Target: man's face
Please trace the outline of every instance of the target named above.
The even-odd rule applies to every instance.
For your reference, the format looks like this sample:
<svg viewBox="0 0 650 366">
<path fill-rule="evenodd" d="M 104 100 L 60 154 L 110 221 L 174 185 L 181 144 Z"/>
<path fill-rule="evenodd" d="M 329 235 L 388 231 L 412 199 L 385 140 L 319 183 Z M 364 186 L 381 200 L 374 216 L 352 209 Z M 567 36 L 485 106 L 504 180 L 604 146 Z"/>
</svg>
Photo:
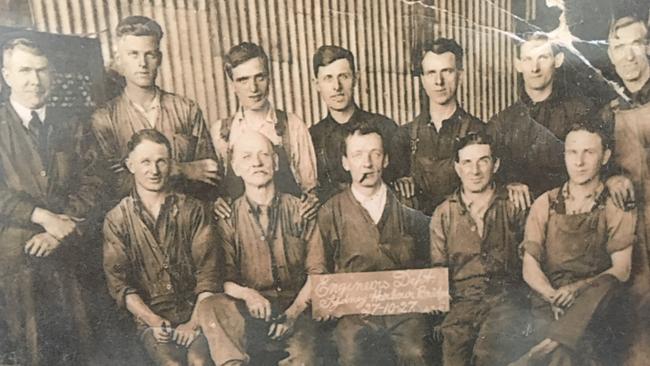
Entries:
<svg viewBox="0 0 650 366">
<path fill-rule="evenodd" d="M 575 184 L 586 184 L 598 178 L 601 167 L 607 163 L 611 154 L 610 149 L 604 150 L 601 139 L 598 134 L 582 130 L 570 132 L 567 136 L 565 142 L 565 161 L 570 181 Z"/>
<path fill-rule="evenodd" d="M 237 66 L 232 69 L 232 77 L 235 93 L 242 107 L 249 110 L 261 110 L 266 106 L 270 82 L 268 72 L 261 58 L 257 57 L 245 62 Z"/>
<path fill-rule="evenodd" d="M 127 162 L 127 168 L 133 174 L 136 186 L 148 191 L 155 192 L 161 192 L 166 188 L 170 173 L 170 153 L 165 145 L 157 143 L 147 140 L 143 140 L 129 155 Z"/>
<path fill-rule="evenodd" d="M 353 90 L 356 82 L 355 75 L 347 59 L 339 59 L 326 66 L 322 66 L 318 68 L 318 74 L 315 83 L 316 87 L 322 98 L 330 110 L 341 111 L 345 110 L 353 105 Z"/>
<path fill-rule="evenodd" d="M 649 49 L 647 38 L 647 29 L 639 22 L 635 22 L 619 28 L 609 39 L 608 55 L 615 68 L 618 75 L 622 78 L 624 82 L 634 82 L 638 80 L 646 80 L 650 75 L 650 67 L 648 59 Z"/>
<path fill-rule="evenodd" d="M 520 57 L 515 59 L 515 69 L 522 74 L 525 86 L 528 89 L 542 91 L 552 87 L 555 72 L 556 68 L 560 67 L 564 59 L 564 54 L 559 52 L 554 56 L 551 42 L 547 40 L 531 40 L 523 43 L 520 47 Z"/>
<path fill-rule="evenodd" d="M 251 185 L 255 187 L 262 187 L 268 185 L 273 179 L 274 173 L 277 169 L 277 156 L 274 152 L 271 142 L 259 133 L 249 133 L 240 137 L 239 141 L 234 142 L 232 154 L 232 165 L 234 173 L 242 179 L 246 185 Z"/>
<path fill-rule="evenodd" d="M 388 157 L 384 153 L 381 136 L 375 133 L 360 135 L 358 132 L 346 138 L 346 154 L 342 158 L 342 163 L 345 170 L 351 173 L 352 185 L 356 185 L 364 187 L 378 187 L 382 182 L 382 175 L 383 169 L 388 165 Z"/>
<path fill-rule="evenodd" d="M 161 63 L 162 55 L 159 49 L 159 45 L 155 37 L 151 36 L 139 36 L 127 35 L 122 37 L 118 40 L 117 47 L 116 61 L 120 72 L 125 78 L 127 83 L 142 88 L 147 88 L 155 85 L 158 69 Z"/>
<path fill-rule="evenodd" d="M 32 109 L 38 109 L 44 105 L 50 92 L 51 82 L 51 72 L 47 58 L 43 56 L 38 56 L 31 53 L 17 45 L 4 61 L 3 76 L 6 82 L 11 89 L 11 97 L 25 107 Z"/>
<path fill-rule="evenodd" d="M 460 71 L 456 66 L 456 62 L 455 55 L 449 51 L 442 54 L 438 54 L 431 52 L 427 52 L 424 56 L 422 62 L 422 74 L 421 78 L 422 84 L 431 102 L 440 105 L 445 105 L 455 100 L 460 76 Z"/>
<path fill-rule="evenodd" d="M 485 191 L 493 182 L 493 177 L 497 170 L 499 165 L 499 160 L 492 157 L 490 145 L 486 144 L 476 144 L 466 146 L 459 151 L 459 161 L 454 164 L 457 173 L 461 180 L 463 188 L 465 192 L 478 193 Z"/>
</svg>

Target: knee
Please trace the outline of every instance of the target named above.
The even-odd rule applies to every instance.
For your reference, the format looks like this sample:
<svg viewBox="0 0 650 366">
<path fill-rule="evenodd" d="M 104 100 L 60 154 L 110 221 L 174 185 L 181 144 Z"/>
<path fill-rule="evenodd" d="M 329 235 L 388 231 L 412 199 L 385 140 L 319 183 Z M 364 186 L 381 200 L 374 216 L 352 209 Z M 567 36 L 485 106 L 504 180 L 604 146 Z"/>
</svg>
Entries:
<svg viewBox="0 0 650 366">
<path fill-rule="evenodd" d="M 158 366 L 183 366 L 183 363 L 177 360 L 173 360 L 169 359 L 171 360 L 166 360 L 161 362 Z"/>
<path fill-rule="evenodd" d="M 409 344 L 401 347 L 395 350 L 397 356 L 400 361 L 400 364 L 409 365 L 419 365 L 424 364 L 428 357 L 428 351 L 426 345 L 420 344 Z"/>
<path fill-rule="evenodd" d="M 214 365 L 208 355 L 200 354 L 194 354 L 190 353 L 187 357 L 187 365 L 190 366 L 210 366 Z"/>
</svg>

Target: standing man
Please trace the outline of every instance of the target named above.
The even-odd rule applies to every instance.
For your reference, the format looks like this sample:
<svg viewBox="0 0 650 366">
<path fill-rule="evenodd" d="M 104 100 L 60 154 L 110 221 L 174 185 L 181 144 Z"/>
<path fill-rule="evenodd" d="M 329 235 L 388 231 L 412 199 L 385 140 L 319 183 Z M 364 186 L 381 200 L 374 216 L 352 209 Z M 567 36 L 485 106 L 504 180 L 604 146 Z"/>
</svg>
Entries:
<svg viewBox="0 0 650 366">
<path fill-rule="evenodd" d="M 393 136 L 397 129 L 397 124 L 385 116 L 364 111 L 357 106 L 354 100 L 354 89 L 358 81 L 358 76 L 354 56 L 349 50 L 338 46 L 326 45 L 320 47 L 313 56 L 314 85 L 328 109 L 328 115 L 309 129 L 317 156 L 318 170 L 318 185 L 317 194 L 322 203 L 349 185 L 350 181 L 349 175 L 343 168 L 341 164 L 342 153 L 340 148 L 348 130 L 361 122 L 367 122 L 376 125 L 382 132 L 383 136 Z M 384 180 L 391 183 L 394 177 L 390 173 L 392 164 L 384 172 Z"/>
<path fill-rule="evenodd" d="M 261 47 L 253 43 L 245 42 L 231 48 L 225 58 L 224 69 L 232 83 L 239 105 L 237 112 L 232 116 L 217 122 L 212 128 L 211 132 L 220 162 L 224 167 L 224 179 L 222 185 L 222 195 L 233 200 L 244 193 L 244 185 L 241 178 L 234 175 L 230 163 L 229 148 L 238 143 L 242 135 L 252 131 L 262 133 L 272 142 L 278 157 L 278 171 L 274 178 L 279 191 L 303 198 L 303 215 L 314 216 L 319 203 L 313 191 L 317 185 L 316 160 L 313 145 L 306 125 L 295 115 L 275 108 L 268 98 L 270 82 L 269 60 L 267 55 Z M 217 212 L 220 217 L 228 217 L 230 213 L 228 207 L 217 205 Z"/>
<path fill-rule="evenodd" d="M 452 39 L 440 38 L 423 44 L 421 56 L 421 82 L 429 100 L 429 109 L 425 110 L 411 122 L 401 127 L 393 141 L 394 149 L 392 158 L 397 171 L 396 189 L 404 199 L 411 200 L 412 206 L 428 215 L 460 184 L 454 169 L 454 141 L 468 133 L 484 130 L 484 123 L 467 113 L 458 105 L 457 92 L 463 68 L 463 49 Z"/>
<path fill-rule="evenodd" d="M 527 307 L 526 287 L 521 277 L 521 261 L 519 255 L 519 244 L 523 236 L 526 212 L 517 208 L 508 198 L 508 194 L 504 187 L 493 180 L 501 162 L 493 154 L 493 146 L 489 135 L 483 132 L 467 134 L 456 143 L 455 169 L 462 183 L 458 190 L 435 209 L 431 224 L 431 251 L 432 265 L 449 267 L 452 307 L 442 323 L 443 344 L 442 351 L 444 366 L 477 365 L 506 365 L 517 358 L 526 351 L 522 338 L 526 332 Z"/>
<path fill-rule="evenodd" d="M 109 207 L 131 192 L 132 186 L 131 177 L 121 164 L 127 153 L 127 144 L 133 134 L 143 129 L 157 129 L 171 142 L 172 165 L 171 169 L 172 185 L 178 190 L 206 200 L 213 200 L 217 197 L 215 187 L 218 175 L 218 167 L 207 127 L 200 109 L 195 102 L 177 95 L 162 90 L 156 86 L 155 82 L 162 59 L 160 42 L 164 34 L 159 24 L 149 18 L 141 16 L 130 16 L 121 20 L 116 29 L 117 44 L 115 54 L 115 60 L 119 73 L 124 77 L 126 84 L 123 92 L 104 106 L 96 110 L 92 118 L 92 127 L 98 141 L 100 155 L 110 171 L 107 187 L 113 190 Z"/>
<path fill-rule="evenodd" d="M 46 106 L 52 82 L 51 68 L 47 57 L 36 43 L 23 37 L 5 42 L 2 51 L 3 60 L 2 75 L 10 89 L 10 98 L 0 109 L 0 361 L 0 363 L 28 365 L 58 365 L 85 364 L 91 361 L 87 358 L 91 339 L 86 309 L 75 270 L 81 259 L 76 256 L 81 239 L 80 226 L 96 199 L 101 181 L 89 174 L 92 161 L 88 159 L 85 148 L 90 145 L 79 121 L 71 117 L 63 110 Z"/>
<path fill-rule="evenodd" d="M 650 320 L 647 315 L 650 311 L 650 266 L 648 258 L 648 231 L 650 227 L 650 171 L 648 152 L 648 136 L 650 129 L 648 118 L 650 111 L 650 70 L 647 19 L 632 15 L 621 14 L 613 22 L 610 30 L 608 53 L 617 73 L 622 80 L 625 87 L 624 95 L 610 103 L 604 112 L 605 118 L 614 124 L 614 132 L 615 142 L 614 159 L 623 172 L 632 180 L 637 201 L 638 213 L 637 232 L 638 240 L 634 250 L 631 283 L 634 323 L 634 328 L 630 334 L 632 348 L 627 361 L 629 365 L 644 365 L 650 357 Z"/>
<path fill-rule="evenodd" d="M 232 148 L 232 167 L 235 174 L 243 179 L 245 186 L 245 194 L 234 202 L 230 219 L 218 221 L 219 235 L 225 251 L 225 276 L 224 291 L 227 296 L 215 296 L 205 302 L 199 310 L 203 331 L 209 336 L 212 357 L 216 364 L 229 366 L 257 364 L 262 361 L 251 357 L 263 350 L 271 348 L 289 353 L 280 365 L 316 365 L 315 356 L 318 324 L 307 315 L 303 314 L 308 305 L 311 289 L 307 275 L 324 273 L 321 238 L 314 221 L 303 218 L 300 213 L 301 200 L 291 195 L 277 191 L 273 177 L 277 173 L 279 159 L 270 140 L 259 132 L 246 132 Z"/>
<path fill-rule="evenodd" d="M 591 364 L 618 365 L 612 345 L 626 312 L 617 302 L 627 296 L 621 289 L 630 276 L 632 260 L 632 249 L 635 237 L 636 210 L 625 211 L 617 207 L 600 177 L 602 167 L 606 165 L 611 154 L 606 133 L 595 119 L 571 126 L 565 140 L 565 159 L 569 180 L 561 186 L 543 194 L 534 202 L 527 220 L 524 241 L 523 278 L 534 291 L 532 302 L 533 329 L 537 343 L 525 357 L 529 365 L 576 365 Z"/>
<path fill-rule="evenodd" d="M 134 178 L 135 189 L 106 215 L 103 231 L 104 237 L 104 267 L 109 291 L 120 307 L 125 308 L 133 315 L 141 339 L 147 352 L 156 365 L 186 365 L 190 366 L 210 364 L 207 340 L 200 334 L 196 307 L 205 298 L 221 289 L 219 269 L 220 257 L 210 209 L 200 201 L 174 191 L 170 186 L 171 150 L 170 142 L 159 131 L 152 129 L 143 129 L 134 134 L 127 145 L 128 156 L 125 165 Z"/>
<path fill-rule="evenodd" d="M 361 123 L 348 132 L 341 148 L 343 152 L 342 163 L 344 168 L 351 173 L 352 185 L 334 196 L 320 208 L 318 219 L 329 270 L 334 273 L 344 273 L 410 269 L 424 266 L 428 263 L 419 263 L 418 259 L 426 258 L 429 237 L 427 228 L 429 223 L 428 217 L 401 204 L 382 179 L 383 170 L 388 164 L 388 157 L 385 153 L 387 144 L 376 125 Z M 381 333 L 389 336 L 398 365 L 429 365 L 430 357 L 427 336 L 429 327 L 424 314 L 404 314 L 383 316 L 351 315 L 345 316 L 338 320 L 334 333 L 339 355 L 339 362 L 342 366 L 363 365 L 374 350 L 365 349 L 366 341 L 372 341 Z"/>
</svg>

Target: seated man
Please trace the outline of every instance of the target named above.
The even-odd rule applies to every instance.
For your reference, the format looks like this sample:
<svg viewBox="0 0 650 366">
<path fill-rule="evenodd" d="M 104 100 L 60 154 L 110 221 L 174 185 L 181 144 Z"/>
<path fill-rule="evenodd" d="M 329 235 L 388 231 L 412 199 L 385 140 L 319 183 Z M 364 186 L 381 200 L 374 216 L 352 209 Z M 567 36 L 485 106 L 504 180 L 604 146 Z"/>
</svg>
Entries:
<svg viewBox="0 0 650 366">
<path fill-rule="evenodd" d="M 224 295 L 214 296 L 204 302 L 199 309 L 199 317 L 203 331 L 210 340 L 210 351 L 213 359 L 217 365 L 239 365 L 251 363 L 251 355 L 265 350 L 286 351 L 290 354 L 280 364 L 315 365 L 314 354 L 317 323 L 302 315 L 308 304 L 310 287 L 307 274 L 324 273 L 322 247 L 315 222 L 304 219 L 300 213 L 301 200 L 291 195 L 278 192 L 275 185 L 274 175 L 278 168 L 278 156 L 274 153 L 273 144 L 266 136 L 256 132 L 248 132 L 234 145 L 231 152 L 233 172 L 244 180 L 245 194 L 233 202 L 231 218 L 218 220 L 218 232 L 225 251 L 225 270 Z"/>
<path fill-rule="evenodd" d="M 525 317 L 528 308 L 525 304 L 526 286 L 521 277 L 521 261 L 517 250 L 522 238 L 526 212 L 516 209 L 516 205 L 508 199 L 506 188 L 496 184 L 494 178 L 501 162 L 493 154 L 492 140 L 485 132 L 467 134 L 456 143 L 455 169 L 461 181 L 461 187 L 435 209 L 431 224 L 431 246 L 432 266 L 449 266 L 451 297 L 451 308 L 442 325 L 443 341 L 443 362 L 445 366 L 470 365 L 505 365 L 526 351 L 516 352 L 526 328 Z"/>
<path fill-rule="evenodd" d="M 630 276 L 632 248 L 635 238 L 636 210 L 627 211 L 617 208 L 600 178 L 601 167 L 606 164 L 611 154 L 606 136 L 602 131 L 601 127 L 592 122 L 573 125 L 566 137 L 565 146 L 565 161 L 569 179 L 563 186 L 547 192 L 534 201 L 525 229 L 523 268 L 524 279 L 537 294 L 531 299 L 537 345 L 525 356 L 528 360 L 526 364 L 543 364 L 558 365 L 587 364 L 594 359 L 606 364 L 620 364 L 611 358 L 612 352 L 605 330 L 621 321 L 609 319 L 615 305 L 612 300 L 622 297 L 617 293 Z M 606 320 L 607 328 L 598 324 Z M 616 311 L 621 312 L 620 306 Z"/>
<path fill-rule="evenodd" d="M 128 144 L 129 153 L 125 165 L 134 178 L 135 190 L 107 214 L 104 224 L 104 268 L 110 292 L 120 306 L 132 313 L 145 348 L 157 365 L 181 364 L 196 365 L 210 364 L 207 342 L 198 330 L 196 306 L 202 299 L 221 289 L 218 268 L 220 258 L 210 210 L 197 200 L 171 190 L 169 186 L 171 150 L 169 142 L 158 130 L 145 129 L 135 133 Z"/>
<path fill-rule="evenodd" d="M 401 204 L 382 179 L 383 169 L 387 166 L 386 143 L 379 129 L 366 123 L 361 123 L 352 127 L 343 141 L 343 166 L 351 175 L 351 186 L 335 195 L 321 207 L 318 218 L 329 269 L 335 273 L 364 272 L 407 269 L 424 266 L 426 263 L 417 263 L 417 259 L 428 257 L 425 253 L 428 246 L 428 217 Z M 382 334 L 388 335 L 399 365 L 427 365 L 429 361 L 427 339 L 428 327 L 424 313 L 380 316 L 349 315 L 339 319 L 334 333 L 339 355 L 339 361 L 342 366 L 366 364 L 367 353 L 372 351 L 364 349 L 364 344 Z"/>
</svg>

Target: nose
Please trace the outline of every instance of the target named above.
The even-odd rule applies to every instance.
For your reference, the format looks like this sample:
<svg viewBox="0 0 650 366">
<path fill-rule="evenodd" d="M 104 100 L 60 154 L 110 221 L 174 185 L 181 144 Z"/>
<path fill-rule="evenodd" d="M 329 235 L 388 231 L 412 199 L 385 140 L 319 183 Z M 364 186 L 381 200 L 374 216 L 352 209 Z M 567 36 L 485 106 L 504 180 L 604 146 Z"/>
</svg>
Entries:
<svg viewBox="0 0 650 366">
<path fill-rule="evenodd" d="M 443 85 L 443 80 L 440 74 L 441 73 L 434 73 L 433 76 L 434 80 L 434 84 L 439 86 Z"/>
<path fill-rule="evenodd" d="M 341 90 L 342 88 L 342 83 L 340 79 L 338 78 L 336 78 L 336 80 L 334 84 L 334 88 L 337 92 Z"/>
<path fill-rule="evenodd" d="M 632 61 L 635 57 L 635 53 L 634 52 L 633 47 L 625 47 L 625 57 L 628 61 Z"/>
<path fill-rule="evenodd" d="M 472 175 L 479 175 L 480 173 L 479 165 L 477 161 L 476 163 L 473 163 L 470 168 L 470 171 Z"/>
<path fill-rule="evenodd" d="M 146 65 L 146 55 L 142 54 L 140 55 L 139 55 L 137 60 L 138 62 L 138 66 L 143 67 L 147 66 Z"/>
<path fill-rule="evenodd" d="M 581 153 L 579 154 L 578 155 L 576 161 L 576 165 L 580 167 L 585 165 L 585 155 Z"/>
<path fill-rule="evenodd" d="M 539 72 L 540 68 L 540 64 L 538 60 L 534 60 L 536 61 L 533 61 L 531 67 L 532 65 L 531 71 L 535 73 Z"/>
<path fill-rule="evenodd" d="M 260 155 L 255 154 L 251 162 L 253 166 L 254 167 L 258 167 L 262 165 L 262 160 L 260 156 Z"/>
<path fill-rule="evenodd" d="M 373 165 L 373 164 L 370 153 L 363 156 L 363 167 L 372 167 Z"/>
<path fill-rule="evenodd" d="M 27 77 L 30 84 L 39 85 L 41 84 L 41 76 L 40 78 L 39 73 L 37 70 L 33 70 L 33 71 L 28 72 Z"/>
<path fill-rule="evenodd" d="M 152 167 L 152 173 L 155 175 L 159 175 L 161 171 L 159 164 L 153 164 Z"/>
</svg>

